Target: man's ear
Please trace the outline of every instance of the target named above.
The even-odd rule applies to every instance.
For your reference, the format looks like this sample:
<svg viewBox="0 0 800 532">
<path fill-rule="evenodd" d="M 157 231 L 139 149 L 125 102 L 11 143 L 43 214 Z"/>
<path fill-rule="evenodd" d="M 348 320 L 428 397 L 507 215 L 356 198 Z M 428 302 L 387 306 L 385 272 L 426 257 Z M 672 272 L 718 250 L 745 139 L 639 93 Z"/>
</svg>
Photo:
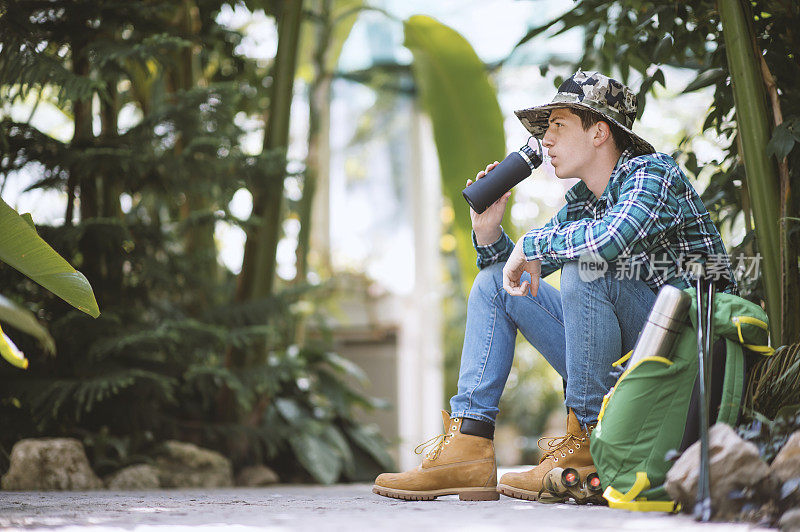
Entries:
<svg viewBox="0 0 800 532">
<path fill-rule="evenodd" d="M 600 146 L 611 138 L 611 132 L 610 127 L 607 122 L 601 120 L 596 123 L 594 129 L 595 130 L 593 138 L 593 142 L 596 147 Z"/>
</svg>

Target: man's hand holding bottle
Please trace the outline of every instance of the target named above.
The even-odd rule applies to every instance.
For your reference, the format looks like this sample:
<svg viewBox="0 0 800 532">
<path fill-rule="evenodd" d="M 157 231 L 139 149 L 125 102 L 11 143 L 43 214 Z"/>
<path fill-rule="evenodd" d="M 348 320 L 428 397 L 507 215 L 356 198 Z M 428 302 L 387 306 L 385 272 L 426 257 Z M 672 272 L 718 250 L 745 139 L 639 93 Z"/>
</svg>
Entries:
<svg viewBox="0 0 800 532">
<path fill-rule="evenodd" d="M 541 270 L 541 260 L 527 261 L 523 251 L 523 237 L 518 240 L 503 269 L 503 287 L 509 295 L 524 296 L 530 291 L 532 297 L 537 296 Z M 495 243 L 502 234 L 501 223 L 507 203 L 511 195 L 510 189 L 482 213 L 478 214 L 470 207 L 470 214 L 473 228 L 478 246 L 483 246 Z M 496 167 L 500 163 L 496 161 L 486 166 L 485 170 L 477 173 L 475 181 L 485 177 L 487 173 Z M 531 275 L 531 282 L 525 281 L 520 282 L 522 273 L 526 271 Z M 469 186 L 474 182 L 468 179 L 465 185 Z"/>
</svg>

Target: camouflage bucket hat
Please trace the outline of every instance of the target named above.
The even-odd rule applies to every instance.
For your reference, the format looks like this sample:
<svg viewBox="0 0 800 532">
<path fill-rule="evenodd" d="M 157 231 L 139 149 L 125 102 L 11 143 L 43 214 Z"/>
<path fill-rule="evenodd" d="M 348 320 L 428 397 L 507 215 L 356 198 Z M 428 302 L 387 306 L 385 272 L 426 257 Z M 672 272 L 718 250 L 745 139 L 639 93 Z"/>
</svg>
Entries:
<svg viewBox="0 0 800 532">
<path fill-rule="evenodd" d="M 550 104 L 516 111 L 516 115 L 525 127 L 532 135 L 541 140 L 548 127 L 548 121 L 551 110 L 558 108 L 580 108 L 594 111 L 617 125 L 629 135 L 636 153 L 643 154 L 656 152 L 652 145 L 634 133 L 631 129 L 637 114 L 637 97 L 628 87 L 617 81 L 597 72 L 586 72 L 579 70 L 575 74 L 561 84 L 556 95 Z"/>
</svg>

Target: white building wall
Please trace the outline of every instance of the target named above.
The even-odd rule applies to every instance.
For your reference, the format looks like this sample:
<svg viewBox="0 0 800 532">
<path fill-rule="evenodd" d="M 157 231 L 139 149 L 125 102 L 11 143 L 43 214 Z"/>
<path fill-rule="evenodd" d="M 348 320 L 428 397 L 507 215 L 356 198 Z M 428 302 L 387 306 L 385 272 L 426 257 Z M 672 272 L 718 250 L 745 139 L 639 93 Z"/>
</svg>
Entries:
<svg viewBox="0 0 800 532">
<path fill-rule="evenodd" d="M 411 130 L 412 142 L 410 167 L 412 171 L 410 176 L 414 242 L 414 285 L 412 293 L 405 301 L 399 344 L 399 369 L 398 376 L 399 402 L 397 406 L 400 438 L 399 464 L 402 471 L 416 466 L 421 459 L 412 452 L 418 444 L 442 432 L 441 410 L 443 401 L 443 346 L 441 313 L 442 275 L 440 251 L 442 194 L 440 173 L 430 120 L 415 106 Z"/>
</svg>

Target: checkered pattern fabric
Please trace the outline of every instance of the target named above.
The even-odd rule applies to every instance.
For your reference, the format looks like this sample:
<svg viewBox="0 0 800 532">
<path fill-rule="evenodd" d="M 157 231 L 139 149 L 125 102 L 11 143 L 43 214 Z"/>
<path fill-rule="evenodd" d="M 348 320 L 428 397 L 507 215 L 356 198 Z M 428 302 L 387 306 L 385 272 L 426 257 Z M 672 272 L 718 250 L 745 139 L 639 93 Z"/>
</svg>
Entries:
<svg viewBox="0 0 800 532">
<path fill-rule="evenodd" d="M 597 198 L 581 180 L 565 193 L 566 205 L 543 227 L 531 230 L 524 237 L 523 250 L 528 260 L 541 259 L 543 277 L 560 268 L 564 263 L 577 260 L 587 254 L 602 258 L 619 272 L 621 268 L 645 281 L 656 291 L 667 283 L 684 289 L 692 285 L 692 275 L 680 266 L 693 257 L 704 257 L 694 261 L 712 263 L 705 258 L 714 258 L 724 286 L 721 291 L 737 293 L 730 266 L 730 260 L 720 236 L 699 196 L 673 159 L 662 152 L 633 157 L 633 150 L 626 150 L 621 156 L 601 197 Z M 495 262 L 507 260 L 515 245 L 504 231 L 499 241 L 487 246 L 478 246 L 473 233 L 473 242 L 478 253 L 477 267 L 482 268 Z"/>
</svg>

